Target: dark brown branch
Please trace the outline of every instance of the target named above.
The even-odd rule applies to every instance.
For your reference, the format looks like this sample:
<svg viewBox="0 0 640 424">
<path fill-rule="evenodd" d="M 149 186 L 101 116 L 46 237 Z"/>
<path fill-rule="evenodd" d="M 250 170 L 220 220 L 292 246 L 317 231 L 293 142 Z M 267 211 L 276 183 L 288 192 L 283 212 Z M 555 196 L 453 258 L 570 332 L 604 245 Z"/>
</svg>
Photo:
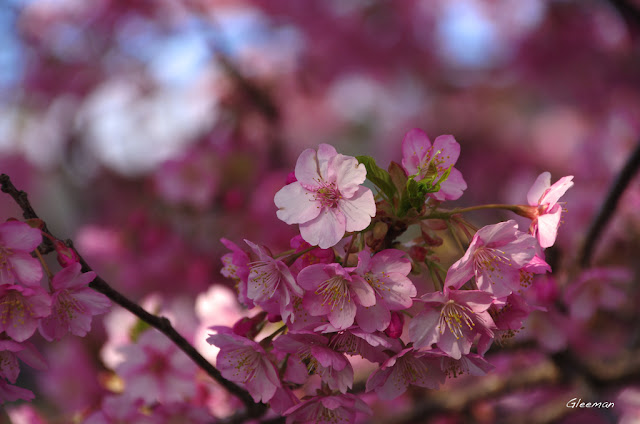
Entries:
<svg viewBox="0 0 640 424">
<path fill-rule="evenodd" d="M 640 141 L 628 159 L 623 168 L 610 189 L 608 195 L 590 226 L 579 256 L 579 264 L 583 267 L 587 267 L 590 263 L 594 248 L 599 238 L 616 209 L 619 200 L 632 179 L 640 167 Z"/>
<path fill-rule="evenodd" d="M 175 330 L 167 318 L 151 314 L 143 308 L 113 288 L 98 275 L 89 285 L 95 291 L 102 293 L 115 303 L 121 306 L 146 323 L 163 333 L 171 340 L 197 364 L 203 370 L 230 393 L 236 396 L 247 406 L 247 417 L 261 417 L 266 411 L 266 404 L 256 403 L 248 392 L 234 383 L 224 378 L 216 368 L 210 363 L 181 335 Z M 7 174 L 0 174 L 1 190 L 11 196 L 21 208 L 26 219 L 40 219 L 32 207 L 25 192 L 16 189 Z M 83 272 L 89 272 L 93 270 L 73 246 L 71 241 L 67 239 L 66 244 L 75 251 L 79 258 Z M 42 231 L 56 239 L 44 224 Z"/>
</svg>

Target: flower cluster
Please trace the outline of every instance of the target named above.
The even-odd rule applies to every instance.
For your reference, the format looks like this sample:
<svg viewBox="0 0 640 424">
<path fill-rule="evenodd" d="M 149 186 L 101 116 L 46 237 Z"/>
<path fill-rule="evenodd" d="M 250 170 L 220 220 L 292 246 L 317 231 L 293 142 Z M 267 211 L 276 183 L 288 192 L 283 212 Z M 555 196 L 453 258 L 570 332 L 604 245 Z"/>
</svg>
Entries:
<svg viewBox="0 0 640 424">
<path fill-rule="evenodd" d="M 0 225 L 0 404 L 21 399 L 33 399 L 34 395 L 31 391 L 13 385 L 16 381 L 20 371 L 18 359 L 35 369 L 46 369 L 46 363 L 29 339 L 38 331 L 46 341 L 58 340 L 68 333 L 84 337 L 90 329 L 93 315 L 102 314 L 108 310 L 110 303 L 105 296 L 90 289 L 88 285 L 95 277 L 94 272 L 82 273 L 80 263 L 73 260 L 74 253 L 60 242 L 54 243 L 60 263 L 66 266 L 49 278 L 48 290 L 40 286 L 43 275 L 43 269 L 40 261 L 31 255 L 38 247 L 42 241 L 42 232 L 37 228 L 33 228 L 27 223 L 11 220 Z"/>
<path fill-rule="evenodd" d="M 402 144 L 402 164 L 392 162 L 387 171 L 377 166 L 372 157 L 346 157 L 327 144 L 303 151 L 296 164 L 294 176 L 274 197 L 278 218 L 287 223 L 299 225 L 300 234 L 291 241 L 292 250 L 275 256 L 268 247 L 246 240 L 247 250 L 227 240 L 222 241 L 232 252 L 224 256 L 222 273 L 236 281 L 241 304 L 266 311 L 248 326 L 214 327 L 208 341 L 220 349 L 216 363 L 225 378 L 245 386 L 256 401 L 269 403 L 273 410 L 288 417 L 288 422 L 352 422 L 358 414 L 371 413 L 369 407 L 353 393 L 354 362 L 361 358 L 378 365 L 366 382 L 366 390 L 383 399 L 395 399 L 412 386 L 436 389 L 447 379 L 466 373 L 480 376 L 493 368 L 484 356 L 496 338 L 515 334 L 531 309 L 521 294 L 532 284 L 534 275 L 551 271 L 544 258 L 544 249 L 554 244 L 562 210 L 558 200 L 573 183 L 568 176 L 551 185 L 549 173 L 542 173 L 526 196 L 529 204 L 509 208 L 532 219 L 528 232 L 521 231 L 514 219 L 477 229 L 459 214 L 465 210 L 441 208 L 441 202 L 458 199 L 467 187 L 461 172 L 454 167 L 461 147 L 451 135 L 437 137 L 433 145 L 425 133 L 417 128 L 407 133 Z M 467 246 L 460 259 L 445 269 L 433 248 L 443 242 L 437 231 L 448 230 L 462 248 L 461 236 L 467 236 Z M 404 242 L 397 238 L 413 225 L 421 228 L 422 237 Z M 429 271 L 431 284 L 408 276 Z M 367 178 L 377 189 L 376 195 L 363 184 Z M 259 334 L 264 327 L 275 330 L 266 336 Z"/>
</svg>

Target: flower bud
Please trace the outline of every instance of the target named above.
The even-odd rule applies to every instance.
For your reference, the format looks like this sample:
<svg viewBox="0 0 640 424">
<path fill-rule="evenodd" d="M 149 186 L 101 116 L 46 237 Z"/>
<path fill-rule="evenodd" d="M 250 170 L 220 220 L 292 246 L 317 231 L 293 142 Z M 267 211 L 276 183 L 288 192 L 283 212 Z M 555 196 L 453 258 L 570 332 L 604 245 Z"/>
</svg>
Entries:
<svg viewBox="0 0 640 424">
<path fill-rule="evenodd" d="M 385 334 L 391 338 L 395 339 L 399 338 L 402 334 L 404 326 L 404 316 L 402 313 L 395 311 L 391 311 L 391 320 L 389 326 L 384 330 Z"/>
<path fill-rule="evenodd" d="M 58 263 L 63 267 L 67 267 L 75 263 L 79 262 L 79 258 L 76 252 L 71 248 L 67 246 L 60 240 L 54 240 L 55 251 L 56 249 Z"/>
</svg>

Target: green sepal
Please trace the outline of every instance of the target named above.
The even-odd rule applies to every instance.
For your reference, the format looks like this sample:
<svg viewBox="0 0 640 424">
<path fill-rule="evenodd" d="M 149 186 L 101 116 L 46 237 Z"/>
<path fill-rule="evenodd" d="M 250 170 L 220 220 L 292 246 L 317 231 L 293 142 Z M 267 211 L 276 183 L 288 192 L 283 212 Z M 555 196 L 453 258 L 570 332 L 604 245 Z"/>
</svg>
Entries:
<svg viewBox="0 0 640 424">
<path fill-rule="evenodd" d="M 393 198 L 396 193 L 396 188 L 388 172 L 381 168 L 376 164 L 375 159 L 369 156 L 363 156 L 357 156 L 356 158 L 360 163 L 364 164 L 367 172 L 367 178 L 386 195 L 389 200 Z"/>
</svg>

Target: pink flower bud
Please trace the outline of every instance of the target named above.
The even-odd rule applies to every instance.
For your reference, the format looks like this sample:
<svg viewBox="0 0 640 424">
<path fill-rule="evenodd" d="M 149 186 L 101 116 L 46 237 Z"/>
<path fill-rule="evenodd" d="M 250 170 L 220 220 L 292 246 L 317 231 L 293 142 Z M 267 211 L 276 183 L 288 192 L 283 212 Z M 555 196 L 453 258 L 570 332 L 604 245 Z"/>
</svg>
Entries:
<svg viewBox="0 0 640 424">
<path fill-rule="evenodd" d="M 402 334 L 404 325 L 404 316 L 401 312 L 391 311 L 391 320 L 389 326 L 384 330 L 385 334 L 391 338 L 395 339 L 399 338 Z"/>
<path fill-rule="evenodd" d="M 54 243 L 55 249 L 57 253 L 57 259 L 59 264 L 63 267 L 67 267 L 75 263 L 79 263 L 79 258 L 75 251 L 66 245 L 61 241 L 57 239 Z"/>
<path fill-rule="evenodd" d="M 232 329 L 233 333 L 238 335 L 249 339 L 253 339 L 257 334 L 260 331 L 259 324 L 263 322 L 267 314 L 266 312 L 262 312 L 251 318 L 247 317 L 243 317 L 234 324 Z"/>
</svg>

